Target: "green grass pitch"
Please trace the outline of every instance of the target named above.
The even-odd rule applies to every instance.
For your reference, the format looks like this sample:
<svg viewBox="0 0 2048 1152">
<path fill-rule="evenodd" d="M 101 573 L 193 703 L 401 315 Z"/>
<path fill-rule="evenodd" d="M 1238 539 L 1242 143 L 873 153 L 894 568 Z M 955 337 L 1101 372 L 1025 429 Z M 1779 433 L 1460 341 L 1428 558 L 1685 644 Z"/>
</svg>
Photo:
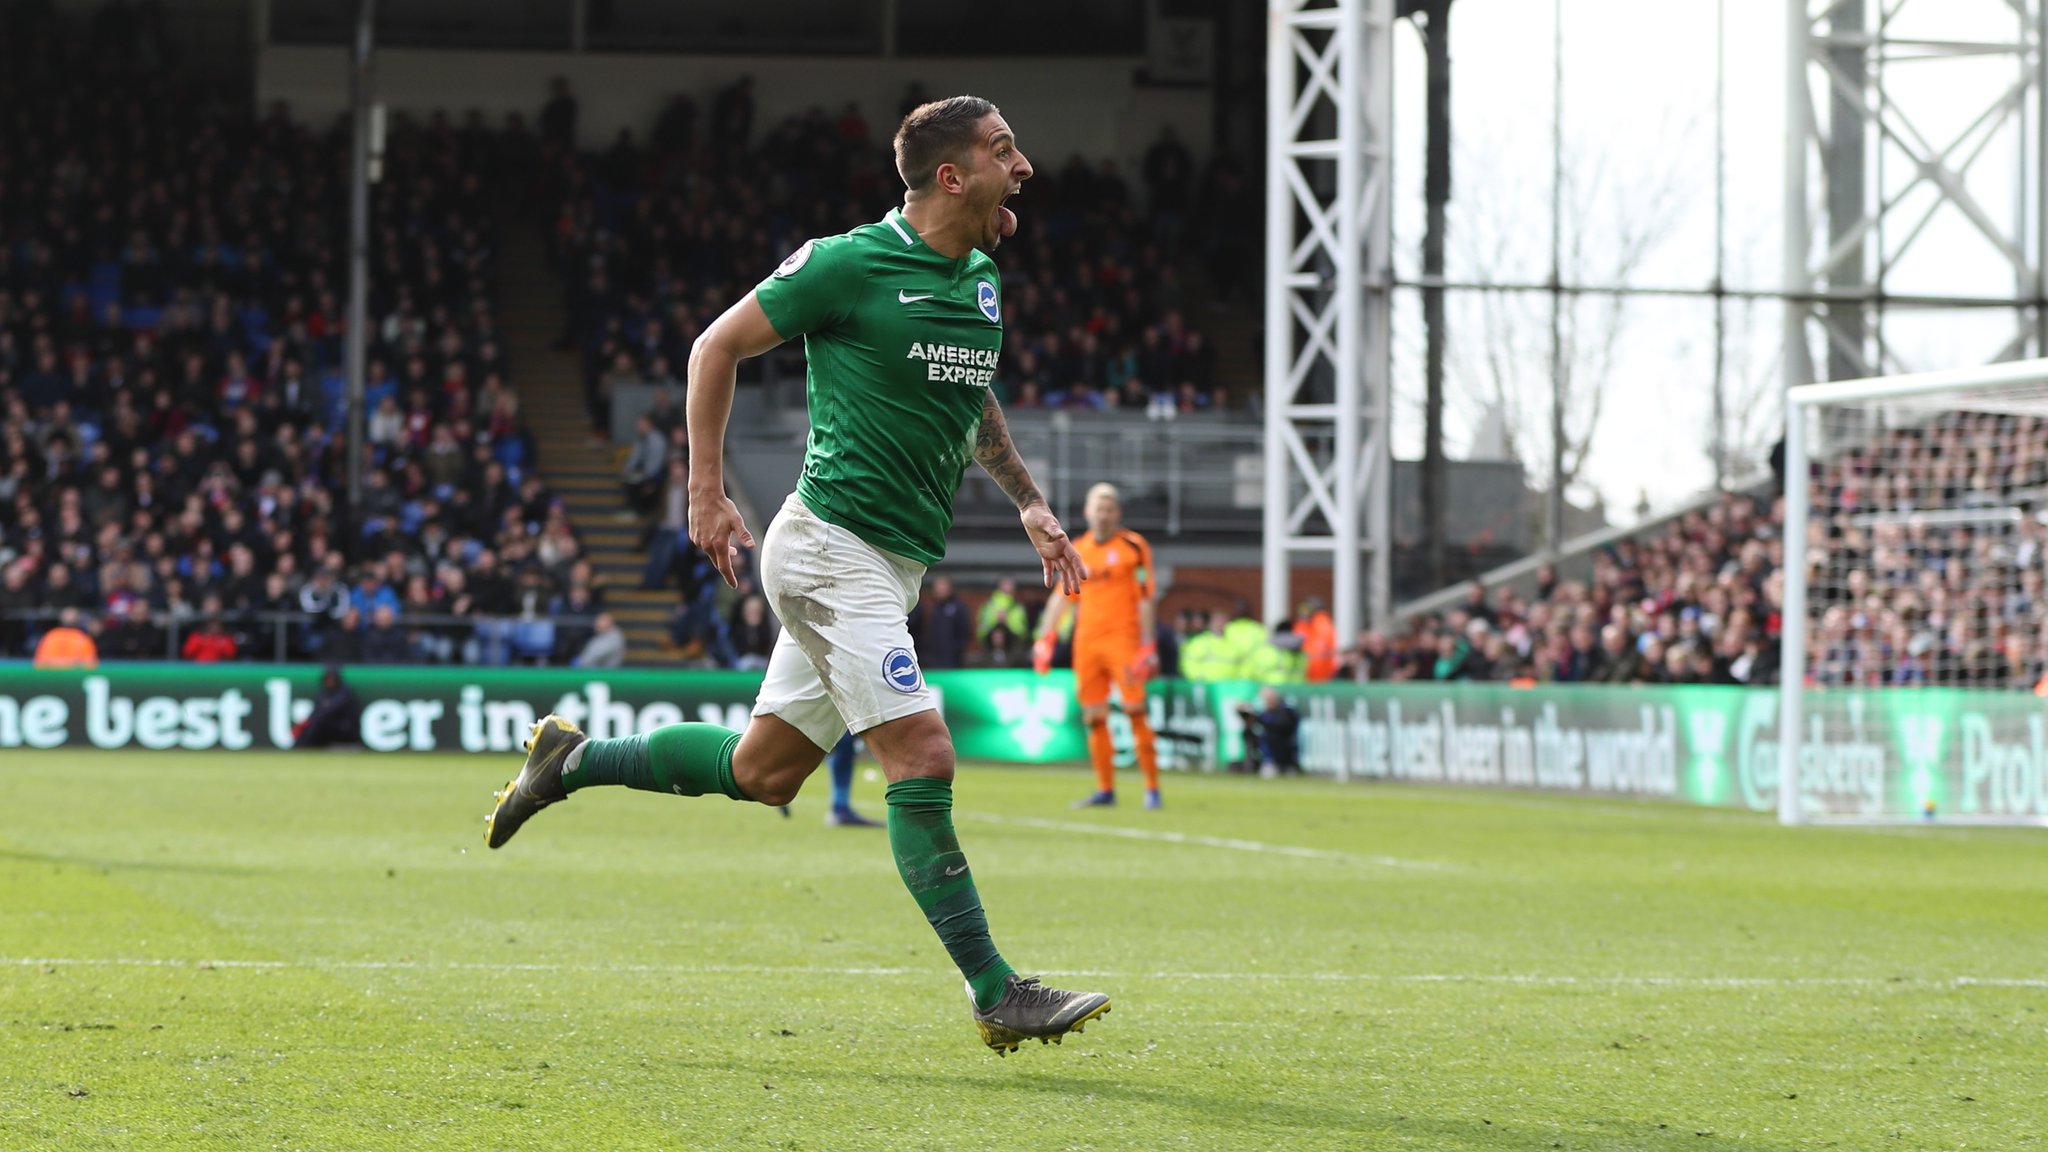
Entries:
<svg viewBox="0 0 2048 1152">
<path fill-rule="evenodd" d="M 503 853 L 483 849 L 483 813 L 512 766 L 501 759 L 324 754 L 257 756 L 13 752 L 0 761 L 0 1149 L 62 1149 L 1787 1149 L 2048 1149 L 2048 844 L 2038 832 L 1951 829 L 1787 830 L 1745 814 L 1646 804 L 1323 783 L 1169 777 L 1167 811 L 1068 812 L 1085 774 L 967 766 L 958 787 L 961 832 L 1004 953 L 1022 968 L 1113 994 L 1116 1010 L 1082 1035 L 1000 1059 L 979 1046 L 957 978 L 897 879 L 881 832 L 823 828 L 821 779 L 787 821 L 756 807 L 628 793 L 587 794 L 541 816 Z M 879 816 L 880 786 L 866 781 L 856 797 Z"/>
</svg>

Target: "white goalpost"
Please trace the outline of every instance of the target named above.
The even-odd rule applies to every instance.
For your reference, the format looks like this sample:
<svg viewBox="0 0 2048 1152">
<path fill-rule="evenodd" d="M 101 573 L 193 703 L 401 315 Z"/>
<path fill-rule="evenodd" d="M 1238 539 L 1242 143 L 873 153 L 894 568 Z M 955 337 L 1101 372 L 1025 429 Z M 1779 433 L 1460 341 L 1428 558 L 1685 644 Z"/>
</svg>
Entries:
<svg viewBox="0 0 2048 1152">
<path fill-rule="evenodd" d="M 1777 801 L 1781 822 L 1934 822 L 2048 825 L 2048 559 L 2048 358 L 1947 371 L 1806 385 L 1787 392 Z"/>
</svg>

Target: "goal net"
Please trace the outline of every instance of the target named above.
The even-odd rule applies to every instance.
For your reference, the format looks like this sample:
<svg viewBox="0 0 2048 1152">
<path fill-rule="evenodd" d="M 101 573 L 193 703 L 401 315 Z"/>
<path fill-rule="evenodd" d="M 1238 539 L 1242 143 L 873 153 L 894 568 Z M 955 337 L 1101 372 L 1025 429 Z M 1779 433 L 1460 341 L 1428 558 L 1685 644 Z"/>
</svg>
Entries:
<svg viewBox="0 0 2048 1152">
<path fill-rule="evenodd" d="M 1811 385 L 1788 392 L 1779 736 L 1779 813 L 1782 821 L 1917 821 L 2048 824 L 2048 531 L 2048 359 L 1953 371 Z"/>
</svg>

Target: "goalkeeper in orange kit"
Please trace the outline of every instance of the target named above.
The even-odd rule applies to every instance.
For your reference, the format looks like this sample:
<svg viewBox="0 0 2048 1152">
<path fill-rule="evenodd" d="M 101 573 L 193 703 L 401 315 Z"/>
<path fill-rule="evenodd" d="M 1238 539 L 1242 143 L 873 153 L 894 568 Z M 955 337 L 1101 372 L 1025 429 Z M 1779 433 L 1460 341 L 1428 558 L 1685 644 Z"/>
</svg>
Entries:
<svg viewBox="0 0 2048 1152">
<path fill-rule="evenodd" d="M 1055 586 L 1040 621 L 1033 649 L 1033 666 L 1041 675 L 1050 668 L 1062 618 L 1071 605 L 1079 611 L 1072 635 L 1072 662 L 1098 788 L 1074 807 L 1114 805 L 1114 751 L 1108 727 L 1110 691 L 1114 685 L 1133 734 L 1138 762 L 1146 786 L 1146 808 L 1160 808 L 1156 738 L 1146 713 L 1146 682 L 1158 669 L 1155 635 L 1156 593 L 1151 549 L 1142 536 L 1123 527 L 1120 500 L 1115 486 L 1104 483 L 1090 488 L 1083 508 L 1089 531 L 1073 542 L 1090 576 L 1072 598 Z"/>
</svg>

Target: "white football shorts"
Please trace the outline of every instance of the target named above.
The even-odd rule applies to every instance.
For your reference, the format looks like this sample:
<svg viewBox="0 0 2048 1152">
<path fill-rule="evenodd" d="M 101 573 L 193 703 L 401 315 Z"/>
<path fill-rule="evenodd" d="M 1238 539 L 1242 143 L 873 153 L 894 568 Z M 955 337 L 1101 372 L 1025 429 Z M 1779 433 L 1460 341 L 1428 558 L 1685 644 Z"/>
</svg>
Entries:
<svg viewBox="0 0 2048 1152">
<path fill-rule="evenodd" d="M 908 616 L 918 602 L 924 565 L 870 545 L 848 529 L 827 523 L 791 494 L 768 528 L 759 555 L 760 586 L 783 628 L 770 656 L 753 715 L 775 714 L 820 747 L 829 750 L 848 729 L 858 734 L 885 722 L 938 707 L 923 677 L 908 628 Z"/>
</svg>

